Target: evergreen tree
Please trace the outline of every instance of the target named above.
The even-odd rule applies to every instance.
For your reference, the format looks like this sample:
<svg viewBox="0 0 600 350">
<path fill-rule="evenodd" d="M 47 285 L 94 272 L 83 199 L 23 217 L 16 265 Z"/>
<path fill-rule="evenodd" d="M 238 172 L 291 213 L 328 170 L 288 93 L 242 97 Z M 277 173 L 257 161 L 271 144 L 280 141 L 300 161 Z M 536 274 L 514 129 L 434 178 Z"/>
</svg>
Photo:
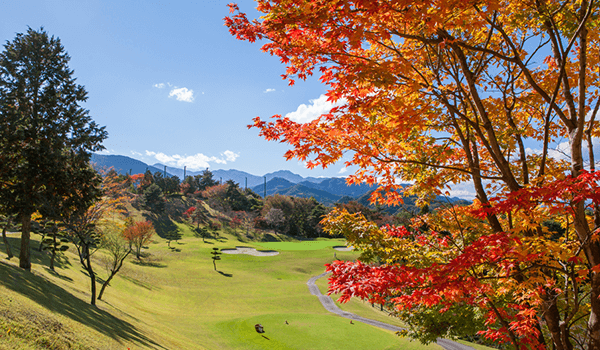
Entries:
<svg viewBox="0 0 600 350">
<path fill-rule="evenodd" d="M 232 180 L 226 180 L 226 186 L 225 201 L 228 205 L 233 211 L 245 211 L 250 210 L 250 202 L 240 189 L 237 183 Z"/>
<path fill-rule="evenodd" d="M 218 184 L 218 181 L 214 180 L 212 172 L 207 169 L 203 171 L 201 175 L 196 175 L 194 178 L 196 182 L 199 191 L 203 191 L 208 188 L 214 186 Z"/>
<path fill-rule="evenodd" d="M 91 152 L 103 149 L 101 143 L 107 136 L 106 131 L 91 120 L 87 110 L 79 105 L 87 100 L 87 93 L 82 85 L 77 84 L 67 64 L 70 59 L 58 38 L 50 37 L 42 28 L 38 31 L 29 28 L 26 34 L 18 34 L 14 40 L 6 43 L 0 57 L 0 165 L 0 202 L 9 214 L 17 214 L 21 225 L 20 267 L 27 269 L 31 268 L 29 244 L 32 214 L 36 211 L 45 211 L 48 216 L 55 216 L 68 207 L 89 205 L 99 198 L 97 173 L 89 167 Z"/>
<path fill-rule="evenodd" d="M 152 183 L 151 185 L 146 188 L 143 194 L 143 199 L 144 207 L 149 210 L 157 214 L 159 214 L 163 211 L 165 206 L 165 200 L 163 192 L 160 188 L 156 183 Z"/>
</svg>

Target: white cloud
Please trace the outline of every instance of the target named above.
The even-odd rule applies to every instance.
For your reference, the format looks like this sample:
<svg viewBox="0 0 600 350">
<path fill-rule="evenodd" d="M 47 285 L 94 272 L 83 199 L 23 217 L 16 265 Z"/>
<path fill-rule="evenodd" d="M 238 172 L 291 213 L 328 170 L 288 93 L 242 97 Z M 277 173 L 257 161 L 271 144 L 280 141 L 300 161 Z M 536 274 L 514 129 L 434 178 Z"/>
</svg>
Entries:
<svg viewBox="0 0 600 350">
<path fill-rule="evenodd" d="M 140 153 L 135 151 L 130 151 L 131 154 L 135 156 L 144 156 Z"/>
<path fill-rule="evenodd" d="M 449 197 L 457 197 L 463 199 L 469 200 L 473 201 L 476 197 L 476 192 L 474 188 L 474 185 L 472 181 L 468 181 L 466 182 L 457 184 L 451 183 L 449 184 L 450 188 L 449 193 Z M 484 183 L 488 183 L 485 180 Z"/>
<path fill-rule="evenodd" d="M 548 148 L 548 157 L 558 160 L 567 160 L 571 157 L 569 142 L 563 142 L 558 144 L 555 148 Z M 541 154 L 543 150 L 539 149 L 526 148 L 526 154 Z M 585 150 L 587 150 L 587 145 L 584 145 Z"/>
<path fill-rule="evenodd" d="M 184 87 L 182 88 L 174 88 L 170 91 L 169 96 L 170 97 L 175 97 L 179 101 L 189 102 L 193 102 L 194 98 L 193 94 L 193 90 L 190 90 Z"/>
<path fill-rule="evenodd" d="M 163 83 L 157 83 L 159 84 L 154 84 L 153 87 L 160 89 L 161 89 L 165 87 L 165 84 Z"/>
<path fill-rule="evenodd" d="M 268 88 L 263 92 L 266 93 L 275 92 L 276 90 L 277 89 Z"/>
<path fill-rule="evenodd" d="M 239 156 L 239 154 L 237 154 L 231 151 L 227 150 L 226 151 L 221 154 L 221 155 L 225 156 L 226 160 L 232 162 L 234 162 Z"/>
<path fill-rule="evenodd" d="M 342 167 L 338 173 L 340 174 L 343 174 L 347 172 L 348 168 L 347 170 L 347 167 L 343 167 L 343 169 Z"/>
<path fill-rule="evenodd" d="M 222 153 L 225 159 L 212 156 L 212 158 L 201 153 L 189 156 L 182 156 L 177 154 L 173 155 L 167 155 L 161 152 L 155 152 L 146 150 L 145 152 L 147 156 L 153 157 L 161 163 L 168 166 L 183 168 L 185 166 L 192 171 L 202 170 L 210 167 L 210 163 L 224 164 L 235 161 L 239 155 L 233 152 L 228 150 Z"/>
<path fill-rule="evenodd" d="M 114 154 L 114 150 L 103 149 L 103 150 L 96 152 L 96 153 L 105 155 Z"/>
<path fill-rule="evenodd" d="M 333 107 L 340 106 L 346 102 L 342 99 L 334 103 L 327 101 L 327 97 L 323 93 L 319 98 L 315 99 L 311 99 L 309 105 L 303 104 L 299 105 L 296 111 L 288 113 L 285 116 L 296 122 L 303 123 L 309 122 L 319 117 L 320 115 L 328 113 Z"/>
</svg>

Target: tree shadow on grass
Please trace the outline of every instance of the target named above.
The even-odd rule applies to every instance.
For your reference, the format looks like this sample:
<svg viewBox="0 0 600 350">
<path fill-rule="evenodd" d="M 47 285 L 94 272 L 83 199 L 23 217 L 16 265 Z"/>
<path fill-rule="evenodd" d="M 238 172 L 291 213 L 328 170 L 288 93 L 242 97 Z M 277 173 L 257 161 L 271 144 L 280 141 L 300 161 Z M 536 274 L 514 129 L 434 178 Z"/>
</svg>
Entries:
<svg viewBox="0 0 600 350">
<path fill-rule="evenodd" d="M 223 242 L 227 242 L 229 240 L 225 237 L 218 236 L 216 237 L 211 237 L 211 239 L 213 239 L 218 242 L 223 243 Z"/>
<path fill-rule="evenodd" d="M 182 234 L 178 226 L 171 220 L 168 217 L 162 216 L 152 221 L 155 231 L 159 237 L 169 240 L 174 241 L 181 240 Z"/>
<path fill-rule="evenodd" d="M 30 253 L 30 257 L 32 265 L 38 265 L 49 266 L 50 258 L 49 252 L 45 251 L 40 252 L 37 248 L 40 245 L 38 240 L 42 236 L 35 234 L 31 234 Z M 20 234 L 12 234 L 7 236 L 13 255 L 10 261 L 18 261 L 20 252 Z M 72 264 L 68 260 L 62 253 L 58 252 L 55 258 L 54 265 L 55 269 L 63 269 Z M 6 251 L 4 244 L 0 242 L 1 249 L 3 253 Z M 76 249 L 71 246 L 69 249 Z M 6 254 L 2 254 L 6 257 Z"/>
<path fill-rule="evenodd" d="M 137 260 L 131 260 L 130 262 L 135 265 L 142 266 L 154 267 L 159 268 L 164 268 L 168 266 L 166 265 L 156 261 L 151 261 L 139 260 L 135 259 Z"/>
<path fill-rule="evenodd" d="M 63 315 L 92 328 L 116 340 L 133 341 L 144 347 L 153 346 L 163 348 L 162 346 L 138 331 L 135 326 L 79 299 L 60 287 L 52 283 L 43 277 L 0 261 L 0 282 L 6 287 L 28 298 L 49 310 Z"/>
<path fill-rule="evenodd" d="M 149 283 L 141 281 L 137 279 L 128 276 L 124 276 L 124 275 L 120 277 L 136 285 L 146 289 L 149 290 L 160 290 L 161 288 L 155 286 Z"/>
<path fill-rule="evenodd" d="M 62 275 L 57 272 L 58 271 L 53 271 L 49 268 L 48 267 L 44 267 L 47 273 L 51 274 L 65 281 L 72 282 L 73 280 L 73 279 L 65 275 Z"/>
<path fill-rule="evenodd" d="M 234 275 L 227 273 L 225 273 L 221 271 L 217 270 L 218 273 L 226 277 L 231 277 Z"/>
</svg>

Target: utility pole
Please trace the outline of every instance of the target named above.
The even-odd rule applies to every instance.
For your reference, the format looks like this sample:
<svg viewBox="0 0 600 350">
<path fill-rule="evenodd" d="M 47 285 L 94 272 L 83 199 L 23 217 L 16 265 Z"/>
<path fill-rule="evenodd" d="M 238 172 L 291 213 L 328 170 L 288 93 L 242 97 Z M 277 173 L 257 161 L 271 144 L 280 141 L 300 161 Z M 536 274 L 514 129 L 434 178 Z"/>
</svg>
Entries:
<svg viewBox="0 0 600 350">
<path fill-rule="evenodd" d="M 245 190 L 247 190 L 247 177 L 245 177 Z"/>
<path fill-rule="evenodd" d="M 267 183 L 266 178 L 266 176 L 264 176 L 264 197 L 265 199 L 267 195 L 266 192 L 267 194 L 266 189 L 266 181 Z"/>
<path fill-rule="evenodd" d="M 186 176 L 186 166 L 184 166 L 184 173 L 183 180 L 185 180 Z"/>
</svg>

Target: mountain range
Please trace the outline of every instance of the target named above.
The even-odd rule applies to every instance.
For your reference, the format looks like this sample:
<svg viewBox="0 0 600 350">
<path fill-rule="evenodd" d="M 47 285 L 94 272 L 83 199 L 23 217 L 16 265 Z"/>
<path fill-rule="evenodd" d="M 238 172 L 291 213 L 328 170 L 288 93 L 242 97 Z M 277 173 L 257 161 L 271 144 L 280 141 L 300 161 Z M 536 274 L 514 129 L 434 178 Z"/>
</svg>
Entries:
<svg viewBox="0 0 600 350">
<path fill-rule="evenodd" d="M 266 181 L 266 195 L 278 194 L 302 197 L 313 197 L 323 203 L 331 205 L 345 196 L 357 198 L 374 189 L 366 184 L 348 186 L 343 178 L 329 178 L 303 177 L 288 170 L 281 170 L 259 176 L 235 169 L 225 170 L 217 170 L 211 170 L 214 179 L 222 183 L 231 180 L 239 184 L 241 188 L 250 188 L 260 195 L 264 195 Z M 96 168 L 112 168 L 120 174 L 133 173 L 133 174 L 142 173 L 149 169 L 152 173 L 166 171 L 167 176 L 177 176 L 182 180 L 184 176 L 184 169 L 167 166 L 159 163 L 150 165 L 127 156 L 93 154 L 91 161 Z M 185 176 L 194 176 L 202 173 L 202 171 L 191 171 L 185 170 Z"/>
<path fill-rule="evenodd" d="M 261 196 L 277 194 L 300 197 L 313 197 L 320 202 L 326 205 L 332 205 L 339 201 L 344 202 L 356 200 L 365 205 L 369 205 L 368 198 L 375 188 L 365 184 L 347 186 L 345 179 L 336 177 L 326 178 L 304 177 L 287 170 L 281 170 L 259 176 L 235 169 L 225 170 L 211 170 L 214 179 L 223 183 L 229 180 L 233 180 L 242 188 L 249 188 Z M 184 174 L 184 169 L 166 166 L 159 163 L 151 165 L 129 157 L 120 155 L 107 155 L 93 154 L 91 161 L 94 167 L 107 169 L 111 167 L 120 174 L 132 174 L 143 173 L 148 169 L 153 173 L 166 171 L 167 176 L 177 176 L 183 180 Z M 438 198 L 436 202 L 468 203 L 470 202 L 457 198 Z M 407 197 L 404 206 L 413 206 L 415 198 Z M 185 176 L 194 176 L 202 173 L 202 171 L 185 171 Z"/>
</svg>

